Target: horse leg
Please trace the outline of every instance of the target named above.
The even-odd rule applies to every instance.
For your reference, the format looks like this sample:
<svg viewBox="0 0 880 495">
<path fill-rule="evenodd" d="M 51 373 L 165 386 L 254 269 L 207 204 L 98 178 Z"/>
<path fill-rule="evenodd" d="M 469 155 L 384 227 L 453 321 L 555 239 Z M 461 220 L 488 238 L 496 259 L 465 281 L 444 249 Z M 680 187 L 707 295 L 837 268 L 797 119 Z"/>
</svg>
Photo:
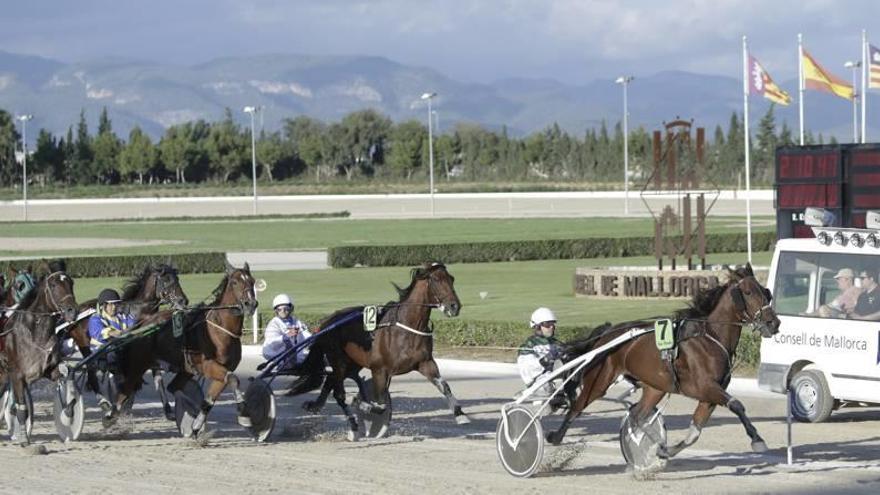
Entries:
<svg viewBox="0 0 880 495">
<path fill-rule="evenodd" d="M 438 367 L 433 359 L 431 359 L 421 363 L 418 368 L 419 372 L 435 386 L 446 399 L 449 407 L 455 419 L 456 423 L 461 425 L 470 423 L 470 419 L 463 411 L 447 382 L 440 376 Z"/>
<path fill-rule="evenodd" d="M 192 427 L 195 436 L 197 436 L 204 426 L 207 420 L 207 416 L 210 412 L 219 396 L 226 387 L 228 370 L 223 366 L 216 362 L 208 360 L 202 363 L 201 370 L 203 375 L 210 380 L 207 392 L 202 402 L 199 413 L 194 420 Z"/>
<path fill-rule="evenodd" d="M 346 395 L 344 385 L 344 373 L 337 376 L 333 375 L 333 392 L 334 398 L 346 417 L 348 421 L 350 429 L 348 433 L 348 437 L 349 441 L 356 441 L 359 435 L 358 430 L 358 422 L 354 413 L 346 402 Z"/>
<path fill-rule="evenodd" d="M 333 378 L 329 375 L 324 378 L 320 393 L 314 401 L 307 401 L 302 404 L 303 409 L 311 413 L 316 414 L 322 410 L 330 394 L 334 389 Z"/>
<path fill-rule="evenodd" d="M 644 384 L 641 398 L 630 410 L 629 414 L 637 428 L 650 438 L 658 447 L 657 454 L 662 460 L 671 457 L 664 443 L 661 438 L 655 438 L 653 434 L 649 429 L 645 428 L 645 423 L 653 417 L 656 406 L 666 396 L 667 392 L 645 385 Z"/>
<path fill-rule="evenodd" d="M 591 403 L 604 395 L 616 376 L 613 367 L 605 362 L 583 374 L 582 389 L 574 404 L 566 414 L 560 427 L 555 431 L 551 431 L 546 434 L 547 441 L 554 445 L 559 445 L 562 441 L 572 421 L 579 416 L 584 409 Z"/>
<path fill-rule="evenodd" d="M 12 379 L 12 392 L 14 395 L 16 403 L 16 424 L 12 425 L 13 441 L 17 441 L 22 446 L 28 445 L 30 441 L 27 429 L 27 422 L 29 415 L 27 404 L 26 389 L 27 385 L 24 379 Z"/>
<path fill-rule="evenodd" d="M 757 430 L 746 415 L 745 408 L 740 401 L 726 392 L 719 383 L 712 383 L 709 390 L 698 396 L 698 400 L 709 402 L 714 405 L 721 405 L 726 407 L 738 417 L 751 440 L 751 447 L 753 451 L 759 453 L 766 452 L 767 448 L 766 444 L 757 431 Z"/>
<path fill-rule="evenodd" d="M 175 420 L 175 415 L 169 401 L 167 391 L 165 387 L 163 374 L 162 370 L 154 368 L 152 371 L 154 386 L 158 393 L 163 406 L 164 415 L 167 419 L 172 421 Z"/>
<path fill-rule="evenodd" d="M 673 457 L 679 453 L 684 449 L 692 445 L 697 441 L 701 434 L 702 428 L 704 427 L 716 406 L 708 402 L 700 402 L 692 415 L 692 421 L 686 437 L 674 446 L 667 448 L 668 457 Z"/>
</svg>

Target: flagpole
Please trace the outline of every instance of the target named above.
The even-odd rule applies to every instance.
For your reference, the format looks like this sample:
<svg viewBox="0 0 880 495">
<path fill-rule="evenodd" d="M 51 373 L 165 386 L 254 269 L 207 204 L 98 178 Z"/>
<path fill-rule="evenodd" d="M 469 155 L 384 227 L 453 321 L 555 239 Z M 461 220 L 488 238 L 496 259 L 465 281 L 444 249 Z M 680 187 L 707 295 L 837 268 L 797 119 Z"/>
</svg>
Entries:
<svg viewBox="0 0 880 495">
<path fill-rule="evenodd" d="M 743 120 L 744 130 L 745 170 L 746 198 L 747 244 L 748 262 L 752 263 L 752 241 L 751 222 L 750 199 L 750 154 L 749 113 L 749 106 L 748 102 L 749 90 L 749 84 L 748 79 L 749 75 L 748 58 L 747 37 L 743 35 L 743 94 L 744 116 Z"/>
<path fill-rule="evenodd" d="M 798 54 L 799 76 L 799 115 L 800 131 L 799 133 L 800 137 L 799 142 L 802 147 L 804 144 L 804 90 L 803 57 L 802 38 L 802 34 L 798 33 Z"/>
<path fill-rule="evenodd" d="M 861 143 L 866 143 L 866 117 L 867 95 L 868 54 L 868 45 L 867 41 L 866 30 L 862 29 L 862 75 L 861 98 Z"/>
</svg>

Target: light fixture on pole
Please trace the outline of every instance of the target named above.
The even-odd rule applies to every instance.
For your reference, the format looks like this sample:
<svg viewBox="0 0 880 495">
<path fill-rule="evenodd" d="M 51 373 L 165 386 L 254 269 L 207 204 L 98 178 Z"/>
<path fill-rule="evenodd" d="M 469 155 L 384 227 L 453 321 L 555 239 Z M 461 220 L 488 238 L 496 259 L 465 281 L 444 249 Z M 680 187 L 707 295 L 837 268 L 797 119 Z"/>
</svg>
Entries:
<svg viewBox="0 0 880 495">
<path fill-rule="evenodd" d="M 15 118 L 22 123 L 22 146 L 23 186 L 23 220 L 28 221 L 27 192 L 27 145 L 26 130 L 27 122 L 33 118 L 33 115 L 28 114 L 18 116 Z"/>
<path fill-rule="evenodd" d="M 429 183 L 430 205 L 431 216 L 433 217 L 435 213 L 434 192 L 434 178 L 433 155 L 433 128 L 432 121 L 433 121 L 431 105 L 432 105 L 432 99 L 437 96 L 436 92 L 425 93 L 421 97 L 422 100 L 427 100 L 428 106 L 428 120 L 429 142 Z"/>
<path fill-rule="evenodd" d="M 624 149 L 624 181 L 625 203 L 625 215 L 629 215 L 628 194 L 629 190 L 628 185 L 629 178 L 628 161 L 628 91 L 628 85 L 634 78 L 634 76 L 621 76 L 616 79 L 615 83 L 623 85 L 623 127 Z"/>
<path fill-rule="evenodd" d="M 256 106 L 247 106 L 242 110 L 246 113 L 250 114 L 251 119 L 252 163 L 253 196 L 253 214 L 256 215 L 258 211 L 257 202 L 257 193 L 256 170 L 255 136 L 255 114 L 260 111 L 262 107 Z"/>
<path fill-rule="evenodd" d="M 857 98 L 859 95 L 857 91 L 857 73 L 862 64 L 861 61 L 846 61 L 844 67 L 852 69 L 853 87 L 853 143 L 859 143 L 858 124 L 857 116 L 858 110 Z"/>
</svg>

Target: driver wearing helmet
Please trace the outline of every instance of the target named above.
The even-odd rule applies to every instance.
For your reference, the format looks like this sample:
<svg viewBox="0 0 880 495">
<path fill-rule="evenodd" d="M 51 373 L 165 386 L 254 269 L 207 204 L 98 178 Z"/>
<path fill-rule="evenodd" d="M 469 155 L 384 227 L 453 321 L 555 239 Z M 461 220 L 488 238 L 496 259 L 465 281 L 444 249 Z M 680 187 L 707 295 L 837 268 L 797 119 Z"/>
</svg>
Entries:
<svg viewBox="0 0 880 495">
<path fill-rule="evenodd" d="M 294 308 L 293 301 L 288 294 L 278 294 L 273 300 L 273 307 L 276 315 L 268 324 L 265 330 L 264 342 L 262 350 L 263 357 L 268 360 L 289 348 L 300 343 L 311 335 L 306 324 L 292 314 Z M 285 367 L 292 367 L 302 364 L 308 354 L 308 348 L 303 348 L 294 355 L 293 360 L 288 362 Z"/>
<path fill-rule="evenodd" d="M 111 339 L 119 336 L 134 326 L 136 320 L 130 315 L 122 312 L 119 306 L 121 299 L 117 291 L 108 288 L 101 291 L 98 297 L 97 312 L 91 316 L 88 322 L 88 331 L 90 339 L 90 346 L 93 351 L 105 344 Z"/>
<path fill-rule="evenodd" d="M 552 370 L 555 363 L 561 356 L 561 342 L 555 337 L 556 323 L 557 319 L 552 311 L 545 307 L 539 307 L 531 314 L 530 323 L 533 333 L 519 348 L 517 360 L 517 364 L 520 375 L 527 386 L 531 386 L 537 378 L 546 372 Z M 552 394 L 556 389 L 549 383 L 544 387 L 547 393 Z"/>
</svg>

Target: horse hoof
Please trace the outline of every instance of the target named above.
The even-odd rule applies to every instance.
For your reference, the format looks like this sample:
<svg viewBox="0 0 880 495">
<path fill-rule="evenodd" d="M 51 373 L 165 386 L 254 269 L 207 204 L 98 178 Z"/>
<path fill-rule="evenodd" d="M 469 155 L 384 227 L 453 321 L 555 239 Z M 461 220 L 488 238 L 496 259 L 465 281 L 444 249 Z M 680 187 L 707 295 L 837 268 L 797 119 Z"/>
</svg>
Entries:
<svg viewBox="0 0 880 495">
<path fill-rule="evenodd" d="M 111 427 L 116 424 L 118 420 L 118 416 L 110 416 L 106 415 L 102 417 L 102 425 L 104 429 L 107 429 Z"/>
<path fill-rule="evenodd" d="M 239 425 L 245 428 L 250 428 L 252 427 L 252 423 L 249 417 L 248 416 L 244 416 L 238 415 L 237 420 Z"/>
<path fill-rule="evenodd" d="M 307 401 L 301 406 L 304 410 L 312 414 L 316 414 L 320 412 L 322 408 L 321 406 L 317 405 L 317 403 L 313 401 Z"/>
<path fill-rule="evenodd" d="M 357 442 L 358 440 L 358 435 L 356 431 L 349 430 L 347 434 L 347 437 L 348 441 L 353 442 Z"/>
<path fill-rule="evenodd" d="M 562 436 L 558 435 L 556 431 L 551 431 L 546 434 L 546 441 L 553 445 L 560 445 L 562 440 Z"/>
<path fill-rule="evenodd" d="M 463 414 L 460 415 L 456 416 L 455 415 L 455 420 L 458 425 L 463 425 L 470 424 L 471 422 L 467 415 Z"/>
<path fill-rule="evenodd" d="M 763 440 L 760 440 L 752 442 L 751 447 L 754 453 L 764 453 L 768 451 L 768 448 L 766 444 Z"/>
</svg>

